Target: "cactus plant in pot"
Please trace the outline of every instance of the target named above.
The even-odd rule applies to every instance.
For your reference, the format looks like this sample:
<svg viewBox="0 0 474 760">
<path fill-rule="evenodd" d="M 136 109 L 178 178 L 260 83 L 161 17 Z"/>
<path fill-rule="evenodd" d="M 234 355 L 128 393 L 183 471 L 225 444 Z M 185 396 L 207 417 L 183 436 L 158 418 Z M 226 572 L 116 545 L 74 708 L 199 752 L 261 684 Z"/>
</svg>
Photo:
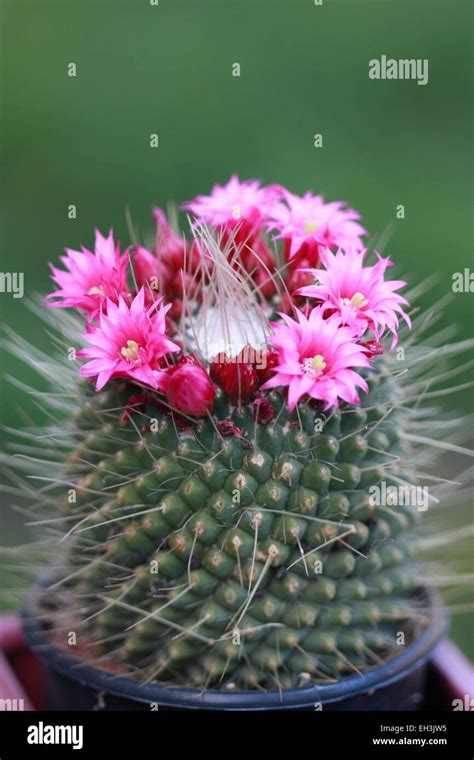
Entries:
<svg viewBox="0 0 474 760">
<path fill-rule="evenodd" d="M 96 233 L 95 250 L 66 251 L 62 269 L 51 267 L 57 289 L 38 310 L 55 331 L 56 351 L 51 358 L 15 338 L 14 349 L 36 365 L 50 384 L 40 397 L 50 412 L 47 427 L 25 437 L 27 478 L 24 492 L 34 500 L 35 523 L 45 531 L 41 546 L 49 554 L 50 570 L 29 592 L 24 608 L 24 629 L 45 665 L 52 708 L 150 709 L 150 705 L 180 709 L 415 709 L 421 705 L 425 663 L 447 624 L 422 556 L 433 545 L 424 517 L 433 495 L 426 466 L 434 464 L 429 430 L 437 411 L 419 402 L 440 352 L 428 350 L 423 333 L 432 318 L 422 312 L 411 322 L 409 296 L 399 294 L 405 282 L 388 278 L 389 259 L 369 250 L 357 212 L 308 193 L 300 198 L 280 187 L 233 179 L 187 205 L 191 234 L 187 240 L 172 230 L 162 210 L 155 209 L 156 238 L 148 248 L 135 244 L 122 253 L 112 237 Z"/>
</svg>

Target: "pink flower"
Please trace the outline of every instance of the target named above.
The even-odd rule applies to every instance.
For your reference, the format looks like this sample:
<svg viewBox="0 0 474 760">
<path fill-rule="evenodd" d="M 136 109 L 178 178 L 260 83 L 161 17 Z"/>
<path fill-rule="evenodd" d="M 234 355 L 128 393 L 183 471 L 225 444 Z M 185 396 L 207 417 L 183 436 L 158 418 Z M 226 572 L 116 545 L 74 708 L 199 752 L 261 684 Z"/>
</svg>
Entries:
<svg viewBox="0 0 474 760">
<path fill-rule="evenodd" d="M 132 260 L 133 270 L 137 283 L 139 287 L 150 282 L 153 278 L 158 276 L 158 263 L 156 257 L 147 249 L 141 246 L 136 246 L 134 251 Z"/>
<path fill-rule="evenodd" d="M 406 323 L 411 326 L 410 319 L 400 306 L 408 302 L 395 291 L 406 284 L 403 280 L 384 280 L 385 269 L 392 264 L 388 258 L 384 259 L 377 253 L 378 261 L 374 266 L 363 267 L 364 252 L 348 254 L 339 251 L 334 255 L 326 249 L 320 254 L 325 269 L 311 270 L 317 283 L 300 288 L 297 294 L 320 300 L 323 310 L 338 313 L 342 323 L 351 327 L 357 336 L 361 336 L 367 329 L 371 329 L 377 341 L 387 327 L 393 333 L 392 347 L 397 343 L 398 315 L 402 316 Z"/>
<path fill-rule="evenodd" d="M 268 214 L 275 199 L 275 192 L 261 187 L 259 180 L 248 180 L 240 181 L 237 175 L 233 175 L 227 184 L 223 186 L 215 184 L 209 196 L 199 196 L 193 200 L 183 205 L 183 209 L 190 211 L 199 222 L 203 222 L 218 228 L 223 226 L 229 230 L 238 225 L 247 229 L 251 230 L 259 227 Z"/>
<path fill-rule="evenodd" d="M 63 271 L 50 264 L 53 279 L 60 289 L 48 295 L 46 300 L 50 306 L 79 308 L 85 310 L 91 318 L 97 315 L 105 298 L 116 304 L 120 296 L 128 296 L 127 276 L 128 252 L 121 255 L 119 245 L 114 243 L 112 229 L 107 238 L 103 237 L 100 232 L 96 229 L 94 254 L 85 248 L 80 252 L 65 248 L 67 255 L 59 258 L 68 271 Z"/>
<path fill-rule="evenodd" d="M 214 402 L 215 387 L 204 369 L 196 364 L 188 363 L 183 363 L 175 369 L 171 370 L 167 388 L 167 395 L 170 405 L 179 412 L 186 415 L 201 417 L 212 411 Z"/>
<path fill-rule="evenodd" d="M 160 301 L 156 301 L 149 308 L 145 308 L 145 292 L 143 287 L 133 300 L 129 307 L 121 296 L 118 303 L 108 299 L 106 303 L 106 312 L 100 312 L 98 325 L 90 325 L 88 332 L 81 336 L 93 347 L 87 347 L 78 352 L 78 357 L 92 360 L 81 366 L 80 375 L 87 377 L 97 377 L 96 389 L 100 390 L 112 378 L 123 377 L 160 390 L 165 389 L 167 381 L 167 372 L 160 367 L 159 359 L 169 352 L 180 351 L 179 347 L 165 336 L 165 316 L 170 306 L 160 306 Z"/>
<path fill-rule="evenodd" d="M 360 403 L 357 388 L 368 390 L 366 382 L 352 367 L 369 367 L 370 363 L 363 348 L 355 342 L 352 331 L 348 328 L 341 326 L 338 318 L 325 319 L 322 308 L 316 306 L 306 318 L 302 312 L 296 309 L 297 321 L 284 314 L 281 315 L 285 323 L 273 323 L 274 332 L 271 341 L 279 353 L 279 363 L 274 367 L 275 375 L 263 385 L 262 390 L 275 387 L 288 386 L 288 409 L 293 410 L 301 397 L 306 395 L 326 403 L 326 408 L 336 405 L 339 398 L 350 403 Z"/>
<path fill-rule="evenodd" d="M 275 284 L 271 276 L 275 269 L 275 263 L 272 255 L 261 235 L 264 230 L 270 211 L 278 196 L 274 189 L 263 188 L 258 180 L 246 180 L 240 181 L 237 175 L 233 175 L 225 186 L 214 185 L 209 196 L 200 196 L 182 206 L 196 217 L 196 226 L 200 223 L 209 224 L 217 230 L 221 247 L 227 250 L 233 266 L 242 266 L 251 276 L 264 298 L 269 298 L 275 293 Z"/>
<path fill-rule="evenodd" d="M 156 239 L 152 252 L 140 246 L 136 246 L 133 258 L 133 270 L 138 287 L 147 285 L 146 294 L 149 300 L 153 300 L 156 294 L 163 295 L 169 302 L 183 297 L 183 292 L 192 297 L 202 284 L 198 271 L 202 255 L 197 245 L 187 246 L 184 239 L 173 232 L 164 213 L 160 208 L 156 207 L 152 212 L 156 223 Z"/>
<path fill-rule="evenodd" d="M 273 186 L 274 191 L 278 191 L 282 200 L 271 207 L 268 230 L 276 229 L 279 234 L 275 236 L 289 241 L 289 259 L 303 252 L 316 263 L 318 246 L 326 246 L 330 248 L 343 248 L 347 250 L 360 250 L 364 247 L 360 238 L 368 232 L 356 221 L 362 217 L 354 210 L 346 208 L 343 202 L 324 203 L 323 196 L 315 196 L 309 191 L 302 197 L 293 194 L 282 186 Z"/>
<path fill-rule="evenodd" d="M 147 296 L 150 290 L 156 293 L 168 295 L 173 278 L 172 273 L 168 266 L 149 251 L 140 245 L 135 248 L 132 260 L 133 271 L 138 288 L 146 285 L 148 289 Z"/>
<path fill-rule="evenodd" d="M 171 269 L 176 270 L 185 267 L 185 263 L 188 264 L 185 260 L 186 247 L 183 238 L 175 234 L 171 228 L 164 212 L 158 207 L 153 208 L 153 215 L 156 225 L 156 239 L 154 252 L 158 260 Z M 189 265 L 185 268 L 189 270 Z"/>
</svg>

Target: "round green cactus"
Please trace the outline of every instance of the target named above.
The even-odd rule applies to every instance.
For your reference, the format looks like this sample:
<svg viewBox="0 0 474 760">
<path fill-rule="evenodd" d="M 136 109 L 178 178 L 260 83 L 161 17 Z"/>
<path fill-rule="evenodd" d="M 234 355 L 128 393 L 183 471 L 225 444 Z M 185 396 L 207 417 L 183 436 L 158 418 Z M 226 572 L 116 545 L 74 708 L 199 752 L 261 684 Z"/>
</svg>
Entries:
<svg viewBox="0 0 474 760">
<path fill-rule="evenodd" d="M 430 484 L 447 484 L 433 472 L 437 452 L 469 453 L 457 444 L 431 440 L 442 424 L 444 436 L 458 425 L 456 418 L 437 420 L 440 410 L 424 403 L 437 396 L 436 382 L 452 374 L 439 371 L 444 358 L 466 349 L 467 343 L 427 346 L 422 333 L 436 320 L 437 309 L 411 320 L 402 309 L 405 299 L 396 292 L 405 283 L 384 279 L 387 258 L 366 267 L 356 212 L 339 209 L 332 242 L 317 239 L 322 200 L 307 193 L 302 200 L 283 192 L 284 218 L 301 202 L 308 207 L 308 220 L 273 254 L 264 237 L 268 224 L 281 224 L 281 210 L 272 218 L 275 190 L 232 178 L 231 196 L 238 190 L 262 204 L 257 229 L 253 205 L 239 227 L 232 216 L 226 225 L 194 227 L 195 240 L 189 245 L 171 232 L 162 211 L 156 210 L 159 233 L 153 254 L 140 247 L 121 255 L 110 234 L 106 240 L 97 232 L 95 252 L 71 252 L 62 260 L 70 272 L 52 271 L 59 290 L 48 297 L 54 306 L 77 306 L 88 327 L 62 310 L 39 310 L 59 337 L 57 356 L 50 357 L 13 334 L 8 348 L 34 366 L 48 380 L 49 390 L 38 395 L 51 420 L 45 428 L 25 430 L 19 451 L 28 476 L 20 485 L 22 494 L 36 503 L 34 523 L 47 531 L 37 550 L 54 566 L 54 576 L 41 600 L 52 641 L 63 648 L 74 631 L 75 654 L 104 668 L 164 684 L 222 689 L 276 689 L 333 681 L 363 671 L 395 655 L 431 621 L 425 593 L 431 570 L 423 561 L 424 551 L 448 543 L 451 535 L 426 539 L 424 514 L 436 498 Z M 392 347 L 399 341 L 397 351 L 383 351 L 382 333 L 390 331 Z M 233 351 L 222 357 L 216 347 L 224 337 Z M 209 201 L 201 198 L 188 209 L 199 214 Z M 89 347 L 75 354 L 79 334 Z M 330 252 L 346 242 L 351 253 Z M 125 269 L 133 261 L 133 287 Z M 76 358 L 86 359 L 78 376 Z"/>
<path fill-rule="evenodd" d="M 160 681 L 200 686 L 268 687 L 297 685 L 306 677 L 325 681 L 365 668 L 396 651 L 397 640 L 414 634 L 413 617 L 417 607 L 417 538 L 413 531 L 419 516 L 417 505 L 379 506 L 371 495 L 381 482 L 410 484 L 412 467 L 402 438 L 409 411 L 399 408 L 387 413 L 404 398 L 401 384 L 389 376 L 387 361 L 368 375 L 370 390 L 361 406 L 344 405 L 325 413 L 319 403 L 300 403 L 291 414 L 281 394 L 272 390 L 267 397 L 273 408 L 272 418 L 264 424 L 255 420 L 254 404 L 233 408 L 219 392 L 214 416 L 186 423 L 145 396 L 136 400 L 136 387 L 118 379 L 98 394 L 84 383 L 69 430 L 71 446 L 64 463 L 64 479 L 72 489 L 62 508 L 67 515 L 80 517 L 66 544 L 71 610 L 84 637 L 113 659 Z M 219 429 L 220 420 L 231 421 L 224 436 Z"/>
</svg>

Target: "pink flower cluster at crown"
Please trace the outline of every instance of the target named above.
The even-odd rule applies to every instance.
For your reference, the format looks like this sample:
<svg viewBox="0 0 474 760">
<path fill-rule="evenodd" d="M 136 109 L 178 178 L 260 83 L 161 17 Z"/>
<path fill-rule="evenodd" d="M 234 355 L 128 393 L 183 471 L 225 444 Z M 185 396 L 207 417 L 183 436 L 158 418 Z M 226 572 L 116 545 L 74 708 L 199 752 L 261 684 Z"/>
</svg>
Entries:
<svg viewBox="0 0 474 760">
<path fill-rule="evenodd" d="M 340 202 L 325 203 L 322 197 L 306 192 L 301 198 L 278 185 L 263 187 L 257 180 L 241 181 L 234 175 L 225 186 L 216 185 L 209 196 L 199 196 L 182 207 L 193 216 L 192 225 L 204 223 L 215 229 L 233 267 L 238 262 L 255 282 L 255 292 L 267 313 L 278 313 L 265 353 L 266 367 L 253 360 L 255 346 L 233 358 L 220 355 L 208 365 L 203 358 L 182 351 L 178 322 L 183 313 L 183 296 L 198 309 L 211 267 L 205 248 L 194 239 L 190 242 L 173 231 L 162 209 L 155 209 L 156 237 L 152 250 L 137 245 L 122 252 L 111 231 L 106 238 L 97 230 L 94 251 L 67 249 L 61 260 L 64 270 L 51 265 L 52 279 L 59 288 L 45 298 L 48 306 L 75 308 L 84 316 L 85 328 L 81 336 L 86 345 L 77 355 L 85 361 L 79 373 L 94 380 L 98 391 L 115 378 L 124 378 L 149 390 L 136 399 L 150 399 L 149 388 L 156 392 L 155 402 L 165 409 L 172 409 L 189 418 L 212 413 L 217 383 L 233 405 L 253 402 L 255 418 L 267 423 L 273 414 L 263 392 L 273 388 L 286 389 L 290 411 L 304 398 L 321 402 L 327 408 L 343 402 L 360 403 L 359 390 L 368 391 L 366 382 L 358 370 L 371 367 L 375 356 L 384 352 L 384 334 L 391 334 L 391 348 L 396 344 L 400 317 L 410 326 L 410 320 L 404 309 L 408 302 L 397 292 L 406 283 L 384 278 L 391 261 L 376 254 L 376 262 L 370 265 L 362 239 L 367 233 L 359 223 L 360 215 Z M 237 434 L 238 429 L 230 420 L 221 422 L 222 434 Z M 275 288 L 276 275 L 287 284 L 284 296 Z"/>
</svg>

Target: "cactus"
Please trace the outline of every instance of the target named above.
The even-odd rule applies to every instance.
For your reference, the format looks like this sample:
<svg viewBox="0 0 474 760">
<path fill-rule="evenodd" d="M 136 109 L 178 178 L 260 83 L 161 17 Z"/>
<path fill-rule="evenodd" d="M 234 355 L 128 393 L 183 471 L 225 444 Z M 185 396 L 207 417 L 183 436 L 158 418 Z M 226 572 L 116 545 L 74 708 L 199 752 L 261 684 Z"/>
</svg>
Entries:
<svg viewBox="0 0 474 760">
<path fill-rule="evenodd" d="M 78 378 L 76 363 L 69 361 L 65 350 L 77 340 L 78 320 L 65 312 L 47 310 L 45 317 L 61 336 L 61 351 L 52 359 L 29 347 L 28 358 L 51 380 L 50 394 L 43 395 L 55 420 L 44 432 L 40 452 L 30 443 L 29 471 L 47 483 L 34 494 L 55 543 L 65 529 L 47 602 L 54 601 L 54 641 L 64 646 L 65 630 L 77 630 L 83 656 L 103 667 L 122 670 L 141 680 L 203 688 L 274 689 L 335 680 L 362 671 L 398 653 L 400 642 L 410 642 L 430 620 L 424 592 L 427 572 L 423 564 L 423 507 L 414 499 L 428 458 L 426 439 L 438 411 L 419 404 L 420 391 L 431 382 L 433 355 L 418 336 L 431 322 L 424 314 L 399 333 L 406 360 L 368 344 L 366 353 L 374 360 L 358 372 L 368 388 L 357 403 L 341 400 L 336 406 L 306 395 L 289 405 L 286 387 L 255 385 L 258 367 L 252 356 L 242 370 L 236 360 L 221 364 L 189 339 L 202 367 L 217 381 L 201 412 L 193 415 L 185 402 L 168 403 L 172 393 L 125 376 L 112 376 L 98 392 L 88 380 Z M 229 248 L 243 255 L 233 233 L 224 240 L 200 229 L 196 243 L 212 253 L 214 266 L 205 272 L 206 292 L 230 287 L 243 312 L 261 315 L 260 285 L 229 258 Z M 186 290 L 179 292 L 180 313 L 170 337 L 189 335 L 188 321 L 219 308 L 219 299 L 203 305 L 205 293 L 196 310 Z M 412 496 L 400 504 L 379 503 L 373 495 L 393 487 Z M 273 274 L 268 304 L 278 309 L 278 282 Z M 127 341 L 124 357 L 135 359 L 137 342 Z M 172 378 L 178 364 L 173 360 L 162 370 Z M 25 342 L 15 337 L 16 352 L 25 352 Z M 277 369 L 264 365 L 267 381 Z M 281 280 L 295 277 L 289 266 Z M 317 371 L 325 363 L 315 356 Z M 272 358 L 267 340 L 265 358 Z"/>
<path fill-rule="evenodd" d="M 384 421 L 385 413 L 402 391 L 396 382 L 387 387 L 374 375 L 364 406 L 332 411 L 321 432 L 314 432 L 321 412 L 303 403 L 290 415 L 277 391 L 268 395 L 276 416 L 268 425 L 255 422 L 251 405 L 232 409 L 221 394 L 217 402 L 220 419 L 232 419 L 243 435 L 223 437 L 207 418 L 181 433 L 170 414 L 157 414 L 152 405 L 141 404 L 139 418 L 120 422 L 134 388 L 117 380 L 96 397 L 85 387 L 73 431 L 77 446 L 67 460 L 66 477 L 78 491 L 76 510 L 81 514 L 95 505 L 68 547 L 68 564 L 79 571 L 75 592 L 90 603 L 88 634 L 125 662 L 148 669 L 158 677 L 175 682 L 216 685 L 224 679 L 243 688 L 296 684 L 302 672 L 317 678 L 335 678 L 385 654 L 394 646 L 396 632 L 404 629 L 412 617 L 418 583 L 412 560 L 418 546 L 412 530 L 417 518 L 416 508 L 374 508 L 369 500 L 368 486 L 390 477 L 392 462 L 399 454 L 404 421 L 401 412 Z M 409 478 L 401 466 L 394 479 Z"/>
</svg>

